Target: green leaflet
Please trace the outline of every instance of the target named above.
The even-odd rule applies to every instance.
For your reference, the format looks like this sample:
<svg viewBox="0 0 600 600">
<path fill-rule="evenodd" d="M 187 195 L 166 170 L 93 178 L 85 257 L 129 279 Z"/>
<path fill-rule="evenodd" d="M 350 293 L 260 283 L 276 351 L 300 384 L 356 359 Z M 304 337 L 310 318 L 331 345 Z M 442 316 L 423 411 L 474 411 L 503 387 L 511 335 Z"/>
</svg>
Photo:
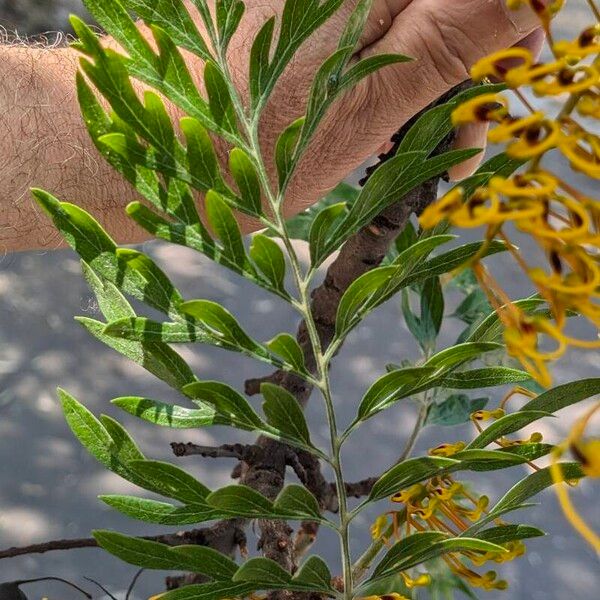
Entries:
<svg viewBox="0 0 600 600">
<path fill-rule="evenodd" d="M 280 190 L 282 191 L 294 167 L 294 157 L 299 138 L 305 120 L 303 116 L 292 123 L 282 132 L 277 141 L 275 151 L 275 159 L 278 173 Z"/>
<path fill-rule="evenodd" d="M 454 236 L 437 236 L 422 240 L 401 254 L 392 265 L 371 270 L 360 277 L 351 284 L 343 295 L 338 308 L 336 322 L 336 333 L 339 338 L 348 332 L 369 312 L 408 283 L 413 271 L 418 269 L 425 262 L 428 255 L 438 246 L 451 240 Z"/>
<path fill-rule="evenodd" d="M 458 150 L 449 152 L 428 159 L 425 152 L 411 152 L 400 154 L 388 161 L 378 168 L 370 178 L 348 214 L 333 233 L 327 245 L 327 253 L 335 250 L 350 236 L 368 223 L 395 201 L 402 198 L 413 189 L 422 183 L 434 177 L 444 173 L 453 166 L 460 163 L 477 154 L 480 150 Z"/>
<path fill-rule="evenodd" d="M 234 517 L 261 518 L 276 518 L 294 520 L 313 520 L 328 523 L 321 515 L 317 500 L 304 487 L 295 485 L 286 486 L 273 503 L 256 491 L 243 485 L 233 485 L 217 490 L 208 496 L 207 501 L 209 505 Z"/>
<path fill-rule="evenodd" d="M 245 151 L 239 148 L 234 148 L 229 155 L 229 168 L 238 188 L 242 203 L 249 213 L 259 217 L 263 215 L 262 206 L 262 193 L 260 181 L 254 165 Z"/>
<path fill-rule="evenodd" d="M 284 569 L 277 563 L 271 559 L 260 557 L 256 557 L 248 560 L 244 563 L 233 577 L 233 581 L 238 582 L 246 582 L 261 585 L 268 585 L 268 587 L 281 588 L 288 587 L 291 580 L 291 574 Z"/>
<path fill-rule="evenodd" d="M 241 327 L 231 313 L 217 303 L 206 300 L 192 300 L 181 304 L 179 308 L 182 313 L 190 318 L 212 337 L 225 347 L 248 353 L 274 364 L 279 364 L 263 346 L 250 338 Z"/>
<path fill-rule="evenodd" d="M 304 353 L 297 341 L 296 338 L 287 333 L 281 333 L 271 340 L 265 343 L 265 346 L 272 352 L 280 357 L 296 372 L 303 375 L 307 374 L 307 369 L 305 363 Z"/>
<path fill-rule="evenodd" d="M 219 238 L 222 244 L 222 253 L 239 269 L 244 269 L 248 268 L 248 263 L 240 229 L 231 209 L 223 197 L 214 190 L 210 190 L 205 197 L 206 216 L 210 226 Z"/>
<path fill-rule="evenodd" d="M 112 403 L 131 415 L 159 426 L 181 429 L 193 429 L 206 426 L 229 424 L 229 420 L 219 415 L 215 408 L 208 405 L 202 405 L 195 409 L 191 409 L 141 397 L 123 397 L 114 399 Z"/>
<path fill-rule="evenodd" d="M 422 285 L 418 285 L 418 294 L 420 298 L 420 316 L 413 313 L 410 304 L 410 289 L 402 289 L 402 310 L 407 326 L 423 350 L 427 354 L 433 349 L 442 324 L 444 309 L 444 298 L 439 277 L 433 277 L 424 281 Z"/>
<path fill-rule="evenodd" d="M 446 376 L 443 381 L 443 386 L 449 389 L 477 389 L 502 385 L 525 382 L 531 380 L 531 376 L 527 373 L 523 371 L 506 367 L 484 367 L 486 368 L 475 369 L 467 371 L 459 371 Z"/>
<path fill-rule="evenodd" d="M 411 459 L 394 466 L 380 477 L 373 487 L 370 495 L 366 503 L 374 501 L 390 496 L 396 492 L 438 475 L 466 470 L 483 471 L 500 469 L 525 463 L 528 459 L 524 456 L 501 450 L 481 450 L 469 449 L 461 452 L 450 458 L 428 456 Z"/>
<path fill-rule="evenodd" d="M 185 557 L 186 561 L 195 565 L 194 572 L 198 572 L 206 575 L 218 580 L 227 581 L 232 579 L 239 567 L 235 561 L 228 557 L 206 546 L 192 545 L 175 546 L 170 551 L 176 554 Z"/>
<path fill-rule="evenodd" d="M 466 537 L 476 532 L 488 523 L 506 513 L 521 507 L 523 503 L 540 492 L 554 484 L 550 472 L 550 468 L 546 467 L 529 475 L 514 486 L 493 506 L 485 517 L 463 533 Z M 578 463 L 560 463 L 563 475 L 566 480 L 576 480 L 580 479 L 584 476 L 581 467 Z"/>
<path fill-rule="evenodd" d="M 214 582 L 196 585 L 191 585 L 180 588 L 162 595 L 160 600 L 221 600 L 224 598 L 232 598 L 248 596 L 252 592 L 256 591 L 254 584 L 246 583 L 237 583 L 229 581 Z"/>
<path fill-rule="evenodd" d="M 313 0 L 286 0 L 281 18 L 278 41 L 271 50 L 273 29 L 273 25 L 268 22 L 260 31 L 253 46 L 251 54 L 250 79 L 252 94 L 252 106 L 254 114 L 258 114 L 268 99 L 278 79 L 293 56 L 302 43 L 332 15 L 341 5 L 343 0 L 325 0 L 320 3 Z"/>
<path fill-rule="evenodd" d="M 156 542 L 132 537 L 109 531 L 93 531 L 94 536 L 100 546 L 105 550 L 126 562 L 147 569 L 176 570 L 184 568 L 188 570 L 188 561 L 185 556 L 177 555 L 170 550 L 170 546 Z"/>
<path fill-rule="evenodd" d="M 187 225 L 180 223 L 171 223 L 156 214 L 139 202 L 134 202 L 127 207 L 127 212 L 138 224 L 155 237 L 196 250 L 217 263 L 224 266 L 254 283 L 286 300 L 290 300 L 288 294 L 276 289 L 264 278 L 259 276 L 253 266 L 246 260 L 240 265 L 234 253 L 227 252 L 216 245 L 206 230 L 201 224 Z"/>
<path fill-rule="evenodd" d="M 209 107 L 213 118 L 219 127 L 237 137 L 237 120 L 234 106 L 230 94 L 228 85 L 222 72 L 215 62 L 209 59 L 204 68 L 204 81 L 209 101 Z M 243 3 L 239 2 L 243 7 Z"/>
<path fill-rule="evenodd" d="M 83 42 L 77 47 L 95 58 L 97 64 L 93 71 L 96 84 L 99 90 L 109 101 L 114 109 L 126 120 L 131 107 L 136 103 L 129 92 L 125 103 L 119 95 L 119 91 L 127 88 L 126 77 L 131 76 L 137 78 L 159 91 L 191 117 L 196 118 L 205 126 L 236 145 L 238 138 L 215 122 L 208 105 L 199 93 L 186 65 L 174 44 L 161 45 L 161 41 L 168 40 L 167 36 L 157 37 L 160 53 L 157 57 L 149 45 L 143 38 L 129 15 L 119 2 L 106 2 L 102 0 L 85 0 L 86 7 L 106 31 L 111 35 L 125 48 L 132 60 L 119 59 L 120 67 L 116 63 L 116 53 L 104 52 L 98 43 L 93 42 L 95 35 L 81 20 L 74 18 L 72 22 L 76 32 Z M 112 86 L 111 77 L 114 81 L 117 73 L 121 88 Z M 161 28 L 153 27 L 154 33 Z"/>
<path fill-rule="evenodd" d="M 184 386 L 196 380 L 196 378 L 190 368 L 180 355 L 166 344 L 156 339 L 149 341 L 120 339 L 104 333 L 106 327 L 105 323 L 82 317 L 75 319 L 100 341 L 135 362 L 172 387 L 179 390 Z"/>
<path fill-rule="evenodd" d="M 214 406 L 218 416 L 230 424 L 243 429 L 253 430 L 266 428 L 262 420 L 242 395 L 229 386 L 223 383 L 210 381 L 200 381 L 186 386 L 183 390 L 188 397 L 201 402 L 201 406 L 206 404 Z"/>
<path fill-rule="evenodd" d="M 264 275 L 266 279 L 273 288 L 285 294 L 285 285 L 286 263 L 284 253 L 276 242 L 269 237 L 259 233 L 253 236 L 249 253 L 252 260 L 260 272 Z"/>
<path fill-rule="evenodd" d="M 310 229 L 309 236 L 309 241 L 311 257 L 311 264 L 312 268 L 317 268 L 326 257 L 325 249 L 328 236 L 334 226 L 339 219 L 346 211 L 346 203 L 338 203 L 326 207 L 317 214 Z"/>
<path fill-rule="evenodd" d="M 160 490 L 163 495 L 180 501 L 186 504 L 203 504 L 206 498 L 210 493 L 209 489 L 189 474 L 176 466 L 165 462 L 138 459 L 128 461 L 127 466 L 135 474 L 152 483 L 154 490 Z"/>
<path fill-rule="evenodd" d="M 261 392 L 264 398 L 263 409 L 268 423 L 280 431 L 289 438 L 298 440 L 307 445 L 311 445 L 309 430 L 302 409 L 295 397 L 282 387 L 267 383 L 261 384 Z"/>
<path fill-rule="evenodd" d="M 373 576 L 365 585 L 378 579 L 389 575 L 394 571 L 409 569 L 444 553 L 465 550 L 473 550 L 487 552 L 507 552 L 506 549 L 483 539 L 460 537 L 451 538 L 449 534 L 433 531 L 426 531 L 413 534 L 396 543 L 387 553 L 375 569 Z"/>
<path fill-rule="evenodd" d="M 158 26 L 165 31 L 174 43 L 194 53 L 203 60 L 208 60 L 210 55 L 207 45 L 198 30 L 193 20 L 182 3 L 165 0 L 125 0 L 124 4 L 138 15 L 146 24 Z"/>
<path fill-rule="evenodd" d="M 204 504 L 193 504 L 181 506 L 177 506 L 170 503 L 132 496 L 120 495 L 102 495 L 98 497 L 106 504 L 113 509 L 128 517 L 142 522 L 170 526 L 178 526 L 195 525 L 220 518 L 224 516 L 214 509 Z"/>
<path fill-rule="evenodd" d="M 415 388 L 419 383 L 428 378 L 436 372 L 436 368 L 420 367 L 395 370 L 383 376 L 374 383 L 369 389 L 363 398 L 360 404 L 356 421 L 365 420 L 385 409 L 399 399 L 399 392 L 413 384 Z"/>
<path fill-rule="evenodd" d="M 600 393 L 600 378 L 592 378 L 579 381 L 572 382 L 558 386 L 541 394 L 528 402 L 521 409 L 521 411 L 544 411 L 549 413 L 553 413 L 580 401 L 587 399 Z"/>
<path fill-rule="evenodd" d="M 93 271 L 126 293 L 153 306 L 166 314 L 176 314 L 178 305 L 182 302 L 182 297 L 159 267 L 148 257 L 134 250 L 119 248 L 103 229 L 96 220 L 83 210 L 71 204 L 59 201 L 51 195 L 37 188 L 33 193 L 38 203 L 51 218 L 70 246 L 74 249 Z"/>
<path fill-rule="evenodd" d="M 506 415 L 493 423 L 482 432 L 468 445 L 468 448 L 483 448 L 498 439 L 502 437 L 520 430 L 532 423 L 545 417 L 552 416 L 552 414 L 544 411 L 540 411 L 526 410 L 522 409 L 521 411 Z"/>
</svg>

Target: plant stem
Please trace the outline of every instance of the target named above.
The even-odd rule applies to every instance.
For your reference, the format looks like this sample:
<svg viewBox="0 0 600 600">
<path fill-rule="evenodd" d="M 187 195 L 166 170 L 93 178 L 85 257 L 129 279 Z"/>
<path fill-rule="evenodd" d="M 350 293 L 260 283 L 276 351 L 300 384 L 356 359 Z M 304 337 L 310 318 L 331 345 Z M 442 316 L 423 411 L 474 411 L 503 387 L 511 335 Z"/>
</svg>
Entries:
<svg viewBox="0 0 600 600">
<path fill-rule="evenodd" d="M 421 407 L 414 427 L 403 451 L 397 460 L 397 464 L 403 462 L 411 455 L 417 441 L 418 437 L 424 426 L 429 407 L 427 403 L 423 403 Z"/>
<path fill-rule="evenodd" d="M 256 117 L 249 119 L 230 75 L 226 57 L 220 55 L 220 61 L 238 117 L 245 129 L 251 157 L 254 160 L 258 175 L 273 216 L 273 226 L 280 235 L 287 252 L 296 286 L 299 294 L 298 302 L 293 304 L 301 314 L 305 322 L 316 364 L 318 385 L 325 403 L 330 434 L 331 452 L 330 463 L 334 471 L 336 488 L 338 497 L 340 522 L 337 529 L 340 539 L 343 566 L 344 596 L 347 600 L 351 600 L 353 595 L 352 567 L 349 543 L 349 528 L 350 522 L 345 484 L 341 463 L 341 443 L 338 432 L 329 376 L 329 358 L 324 356 L 321 340 L 311 309 L 310 286 L 315 270 L 309 268 L 306 275 L 303 274 L 299 259 L 287 230 L 287 224 L 283 213 L 284 193 L 273 190 L 267 169 L 261 152 L 258 134 L 258 121 Z"/>
</svg>

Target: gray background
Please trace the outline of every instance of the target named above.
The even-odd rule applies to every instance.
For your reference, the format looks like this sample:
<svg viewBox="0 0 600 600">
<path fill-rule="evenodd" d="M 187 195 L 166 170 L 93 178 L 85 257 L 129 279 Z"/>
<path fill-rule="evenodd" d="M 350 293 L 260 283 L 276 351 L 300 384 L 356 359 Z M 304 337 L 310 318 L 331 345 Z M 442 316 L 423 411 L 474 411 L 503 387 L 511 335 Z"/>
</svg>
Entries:
<svg viewBox="0 0 600 600">
<path fill-rule="evenodd" d="M 79 263 L 71 251 L 26 253 L 4 256 L 0 263 L 0 521 L 0 546 L 23 545 L 56 538 L 88 536 L 93 527 L 114 529 L 132 534 L 151 534 L 162 529 L 133 522 L 108 509 L 96 499 L 99 493 L 140 493 L 101 467 L 73 440 L 56 402 L 55 388 L 59 385 L 68 389 L 96 414 L 105 412 L 122 420 L 150 458 L 171 460 L 168 442 L 176 440 L 209 444 L 240 440 L 241 436 L 224 430 L 195 431 L 188 435 L 155 428 L 115 411 L 107 401 L 121 395 L 142 395 L 176 402 L 173 392 L 142 370 L 98 343 L 73 321 L 73 315 L 96 315 L 96 307 L 80 273 Z M 513 517 L 548 530 L 549 538 L 530 542 L 526 557 L 498 569 L 510 582 L 510 592 L 485 594 L 490 599 L 509 597 L 520 600 L 597 599 L 600 580 L 598 557 L 567 526 L 551 493 L 544 494 L 543 505 Z M 150 242 L 143 249 L 165 266 L 186 298 L 201 297 L 221 302 L 237 315 L 248 331 L 265 340 L 279 331 L 292 331 L 296 316 L 282 303 L 186 249 Z M 415 354 L 395 300 L 382 308 L 352 335 L 333 369 L 334 396 L 342 416 L 342 425 L 351 417 L 366 385 L 381 373 L 385 365 Z M 0 581 L 45 575 L 62 576 L 82 584 L 84 576 L 95 578 L 116 593 L 126 588 L 135 570 L 94 549 L 19 558 L 0 562 Z M 383 470 L 399 454 L 416 416 L 412 406 L 405 404 L 370 422 L 350 443 L 343 462 L 349 479 L 358 479 Z M 80 10 L 79 2 L 64 0 L 48 2 L 0 0 L 0 23 L 23 34 L 62 28 L 69 10 Z M 265 369 L 249 360 L 211 349 L 182 347 L 181 351 L 200 378 L 224 380 L 239 388 L 245 378 L 260 375 Z M 556 380 L 560 382 L 598 375 L 598 354 L 573 352 L 558 365 Z M 228 484 L 232 463 L 189 459 L 181 462 L 212 488 Z M 470 477 L 477 489 L 496 498 L 524 473 L 519 468 L 481 480 Z M 600 506 L 597 487 L 587 484 L 575 491 L 575 499 L 591 523 L 600 528 Z M 467 427 L 449 430 L 429 428 L 419 443 L 418 452 L 444 440 L 467 439 L 472 434 Z M 562 412 L 561 419 L 536 426 L 550 439 L 560 439 L 583 405 Z M 53 583 L 27 587 L 30 598 L 70 599 L 80 596 Z M 320 402 L 314 398 L 307 412 L 317 442 L 325 445 L 327 434 Z M 500 258 L 498 272 L 512 294 L 523 295 L 524 290 L 514 267 Z M 357 521 L 352 545 L 358 554 L 368 540 L 368 526 L 379 510 L 373 510 Z M 564 34 L 584 24 L 583 0 L 573 3 L 561 23 Z M 146 572 L 136 589 L 140 599 L 160 591 L 163 574 Z M 314 550 L 337 565 L 337 542 L 325 531 Z M 444 343 L 452 343 L 460 326 L 450 319 L 443 333 Z"/>
</svg>

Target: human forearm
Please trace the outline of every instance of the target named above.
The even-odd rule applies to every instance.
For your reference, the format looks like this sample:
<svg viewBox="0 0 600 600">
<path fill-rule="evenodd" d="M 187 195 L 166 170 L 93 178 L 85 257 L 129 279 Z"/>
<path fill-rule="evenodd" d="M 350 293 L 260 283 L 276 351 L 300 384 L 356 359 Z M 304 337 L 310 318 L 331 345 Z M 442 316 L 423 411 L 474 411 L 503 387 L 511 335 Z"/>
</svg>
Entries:
<svg viewBox="0 0 600 600">
<path fill-rule="evenodd" d="M 74 82 L 77 65 L 77 54 L 72 50 L 0 46 L 0 212 L 0 243 L 2 252 L 38 248 L 54 248 L 60 244 L 47 220 L 39 211 L 31 200 L 28 188 L 35 186 L 50 190 L 62 199 L 76 203 L 92 213 L 121 241 L 140 241 L 142 234 L 126 217 L 123 209 L 126 203 L 135 197 L 135 193 L 121 177 L 110 168 L 97 151 L 89 138 L 78 107 Z"/>
</svg>

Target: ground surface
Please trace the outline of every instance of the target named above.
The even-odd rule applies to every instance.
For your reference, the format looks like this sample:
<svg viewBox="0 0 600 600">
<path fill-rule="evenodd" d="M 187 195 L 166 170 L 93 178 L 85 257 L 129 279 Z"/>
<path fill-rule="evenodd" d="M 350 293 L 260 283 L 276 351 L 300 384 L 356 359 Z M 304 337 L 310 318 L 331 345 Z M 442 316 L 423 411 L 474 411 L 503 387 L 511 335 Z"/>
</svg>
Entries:
<svg viewBox="0 0 600 600">
<path fill-rule="evenodd" d="M 152 428 L 113 410 L 108 401 L 120 395 L 141 395 L 175 401 L 174 395 L 145 372 L 94 341 L 71 319 L 75 315 L 95 315 L 96 309 L 81 277 L 79 264 L 70 251 L 5 256 L 0 263 L 0 505 L 0 546 L 21 545 L 56 538 L 87 536 L 93 527 L 114 529 L 134 534 L 160 532 L 160 528 L 147 527 L 130 521 L 103 506 L 97 499 L 98 493 L 131 493 L 132 487 L 102 469 L 73 439 L 58 408 L 54 389 L 59 385 L 69 390 L 97 414 L 105 412 L 123 421 L 149 456 L 170 461 L 169 441 L 176 440 L 210 444 L 240 440 L 224 431 L 193 432 L 193 437 Z M 531 543 L 526 557 L 499 570 L 511 583 L 510 597 L 514 600 L 596 600 L 600 583 L 599 561 L 565 523 L 551 493 L 544 495 L 543 506 L 519 515 L 522 521 L 544 528 L 551 534 L 549 538 Z M 202 297 L 221 302 L 236 314 L 249 331 L 264 339 L 280 331 L 292 331 L 295 319 L 284 305 L 187 250 L 153 243 L 144 248 L 161 263 L 170 265 L 169 272 L 187 298 Z M 332 372 L 336 399 L 344 422 L 350 418 L 367 383 L 381 373 L 387 362 L 397 362 L 413 352 L 396 303 L 392 301 L 354 333 Z M 82 583 L 82 576 L 94 577 L 115 593 L 125 589 L 135 570 L 92 549 L 21 558 L 0 562 L 0 581 L 46 575 L 62 576 Z M 414 420 L 414 410 L 406 404 L 371 422 L 350 445 L 344 461 L 350 479 L 358 479 L 382 470 L 398 456 Z M 251 361 L 212 349 L 182 349 L 200 378 L 225 380 L 239 388 L 245 379 L 263 372 Z M 29 32 L 39 31 L 45 21 L 55 27 L 64 22 L 65 7 L 78 2 L 16 2 L 0 0 L 0 17 L 14 23 L 25 14 L 25 4 L 37 7 Z M 598 355 L 574 353 L 560 364 L 557 382 L 598 375 Z M 185 465 L 212 488 L 227 484 L 232 464 L 188 459 Z M 598 487 L 584 486 L 576 493 L 577 501 L 590 520 L 600 528 Z M 505 472 L 483 482 L 473 479 L 479 490 L 495 497 L 502 494 L 523 472 Z M 467 439 L 468 430 L 444 430 L 428 429 L 417 450 L 421 451 L 442 440 Z M 29 587 L 31 598 L 69 599 L 79 597 L 60 586 L 47 584 Z M 561 414 L 561 422 L 544 423 L 543 433 L 557 440 L 582 407 Z M 326 433 L 320 403 L 314 399 L 307 415 L 317 434 L 316 441 L 324 444 Z M 162 573 L 145 573 L 137 589 L 139 599 L 161 590 Z M 353 544 L 357 553 L 365 544 L 373 512 L 357 523 Z M 337 543 L 326 533 L 314 550 L 336 564 Z M 505 263 L 500 270 L 512 293 L 522 293 L 514 268 Z M 564 25 L 573 27 L 582 21 L 574 8 Z M 459 330 L 452 322 L 443 335 L 449 343 Z M 38 20 L 41 4 L 50 21 Z M 509 596 L 494 592 L 485 596 L 493 600 Z M 58 5 L 56 18 L 52 13 L 52 4 Z"/>
</svg>

